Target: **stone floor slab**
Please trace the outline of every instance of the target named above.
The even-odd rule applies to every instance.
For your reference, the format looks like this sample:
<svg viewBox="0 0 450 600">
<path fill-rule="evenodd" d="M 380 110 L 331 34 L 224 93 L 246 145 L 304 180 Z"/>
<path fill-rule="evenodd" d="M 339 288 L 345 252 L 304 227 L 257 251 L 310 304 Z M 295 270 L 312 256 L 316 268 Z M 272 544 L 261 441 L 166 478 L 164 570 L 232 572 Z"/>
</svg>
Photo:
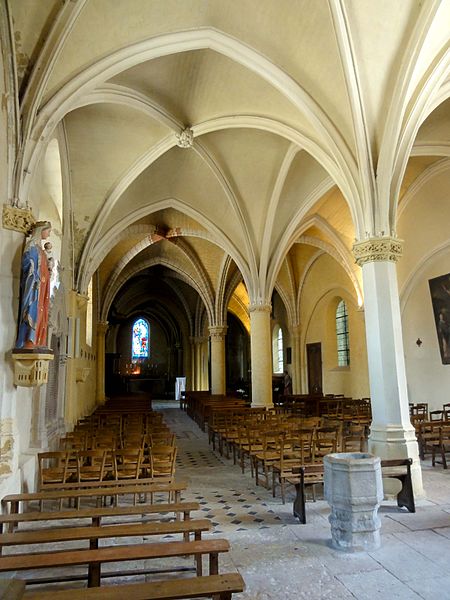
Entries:
<svg viewBox="0 0 450 600">
<path fill-rule="evenodd" d="M 422 597 L 416 593 L 390 573 L 384 570 L 377 570 L 367 573 L 338 575 L 337 577 L 345 586 L 350 593 L 358 600 L 418 600 Z"/>
</svg>

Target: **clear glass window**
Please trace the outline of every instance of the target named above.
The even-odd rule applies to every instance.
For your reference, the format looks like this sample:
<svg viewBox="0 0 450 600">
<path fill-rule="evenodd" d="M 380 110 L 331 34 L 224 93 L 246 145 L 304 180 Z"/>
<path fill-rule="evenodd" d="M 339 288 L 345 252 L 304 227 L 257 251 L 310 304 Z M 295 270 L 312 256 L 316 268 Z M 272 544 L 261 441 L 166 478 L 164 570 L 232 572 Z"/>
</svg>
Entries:
<svg viewBox="0 0 450 600">
<path fill-rule="evenodd" d="M 336 311 L 336 330 L 337 342 L 338 366 L 350 366 L 350 350 L 349 341 L 348 318 L 347 308 L 344 300 L 341 300 L 338 305 Z"/>
</svg>

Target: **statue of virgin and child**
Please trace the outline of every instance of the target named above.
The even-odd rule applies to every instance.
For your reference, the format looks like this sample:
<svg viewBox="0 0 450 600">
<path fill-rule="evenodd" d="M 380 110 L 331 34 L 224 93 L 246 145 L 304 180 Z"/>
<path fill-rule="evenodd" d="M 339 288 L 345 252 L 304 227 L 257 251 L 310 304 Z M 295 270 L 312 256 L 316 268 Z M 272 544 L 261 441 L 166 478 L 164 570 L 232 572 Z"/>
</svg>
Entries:
<svg viewBox="0 0 450 600">
<path fill-rule="evenodd" d="M 49 351 L 47 345 L 50 298 L 50 283 L 52 264 L 53 259 L 48 255 L 51 244 L 47 241 L 43 247 L 44 241 L 48 239 L 51 232 L 51 223 L 47 221 L 38 221 L 32 227 L 29 238 L 26 242 L 21 262 L 20 307 L 18 333 L 15 349 L 38 352 Z"/>
</svg>

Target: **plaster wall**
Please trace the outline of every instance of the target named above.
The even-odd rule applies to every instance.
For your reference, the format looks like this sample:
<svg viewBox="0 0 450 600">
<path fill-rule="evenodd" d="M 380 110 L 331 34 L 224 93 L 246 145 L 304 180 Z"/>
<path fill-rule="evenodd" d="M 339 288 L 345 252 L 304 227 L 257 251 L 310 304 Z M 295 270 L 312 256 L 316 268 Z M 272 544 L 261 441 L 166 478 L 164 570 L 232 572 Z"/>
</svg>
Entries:
<svg viewBox="0 0 450 600">
<path fill-rule="evenodd" d="M 344 394 L 350 397 L 357 398 L 369 396 L 368 370 L 363 311 L 358 308 L 352 285 L 345 272 L 334 259 L 323 253 L 312 266 L 305 281 L 300 306 L 303 347 L 310 343 L 320 342 L 322 346 L 322 369 L 324 393 Z M 350 367 L 338 367 L 337 362 L 337 349 L 335 319 L 336 306 L 341 298 L 346 301 L 349 321 Z M 303 390 L 307 390 L 306 356 L 303 358 Z"/>
<path fill-rule="evenodd" d="M 442 404 L 449 401 L 448 392 L 450 388 L 450 365 L 443 365 L 441 359 L 429 287 L 428 280 L 450 272 L 450 249 L 445 254 L 430 262 L 417 281 L 402 311 L 402 321 L 409 402 L 417 403 L 422 401 L 428 403 L 430 410 L 441 409 Z M 419 337 L 422 342 L 420 347 L 415 343 Z"/>
</svg>

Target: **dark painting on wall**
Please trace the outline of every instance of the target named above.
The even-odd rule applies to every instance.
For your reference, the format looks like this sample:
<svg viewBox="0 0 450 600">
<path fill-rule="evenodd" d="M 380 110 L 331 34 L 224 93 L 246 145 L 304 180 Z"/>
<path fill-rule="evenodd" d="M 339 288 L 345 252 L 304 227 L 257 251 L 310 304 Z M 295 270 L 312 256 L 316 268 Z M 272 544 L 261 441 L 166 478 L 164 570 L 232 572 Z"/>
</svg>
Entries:
<svg viewBox="0 0 450 600">
<path fill-rule="evenodd" d="M 441 357 L 443 364 L 450 364 L 450 273 L 430 280 L 429 281 L 430 290 L 434 314 Z"/>
</svg>

